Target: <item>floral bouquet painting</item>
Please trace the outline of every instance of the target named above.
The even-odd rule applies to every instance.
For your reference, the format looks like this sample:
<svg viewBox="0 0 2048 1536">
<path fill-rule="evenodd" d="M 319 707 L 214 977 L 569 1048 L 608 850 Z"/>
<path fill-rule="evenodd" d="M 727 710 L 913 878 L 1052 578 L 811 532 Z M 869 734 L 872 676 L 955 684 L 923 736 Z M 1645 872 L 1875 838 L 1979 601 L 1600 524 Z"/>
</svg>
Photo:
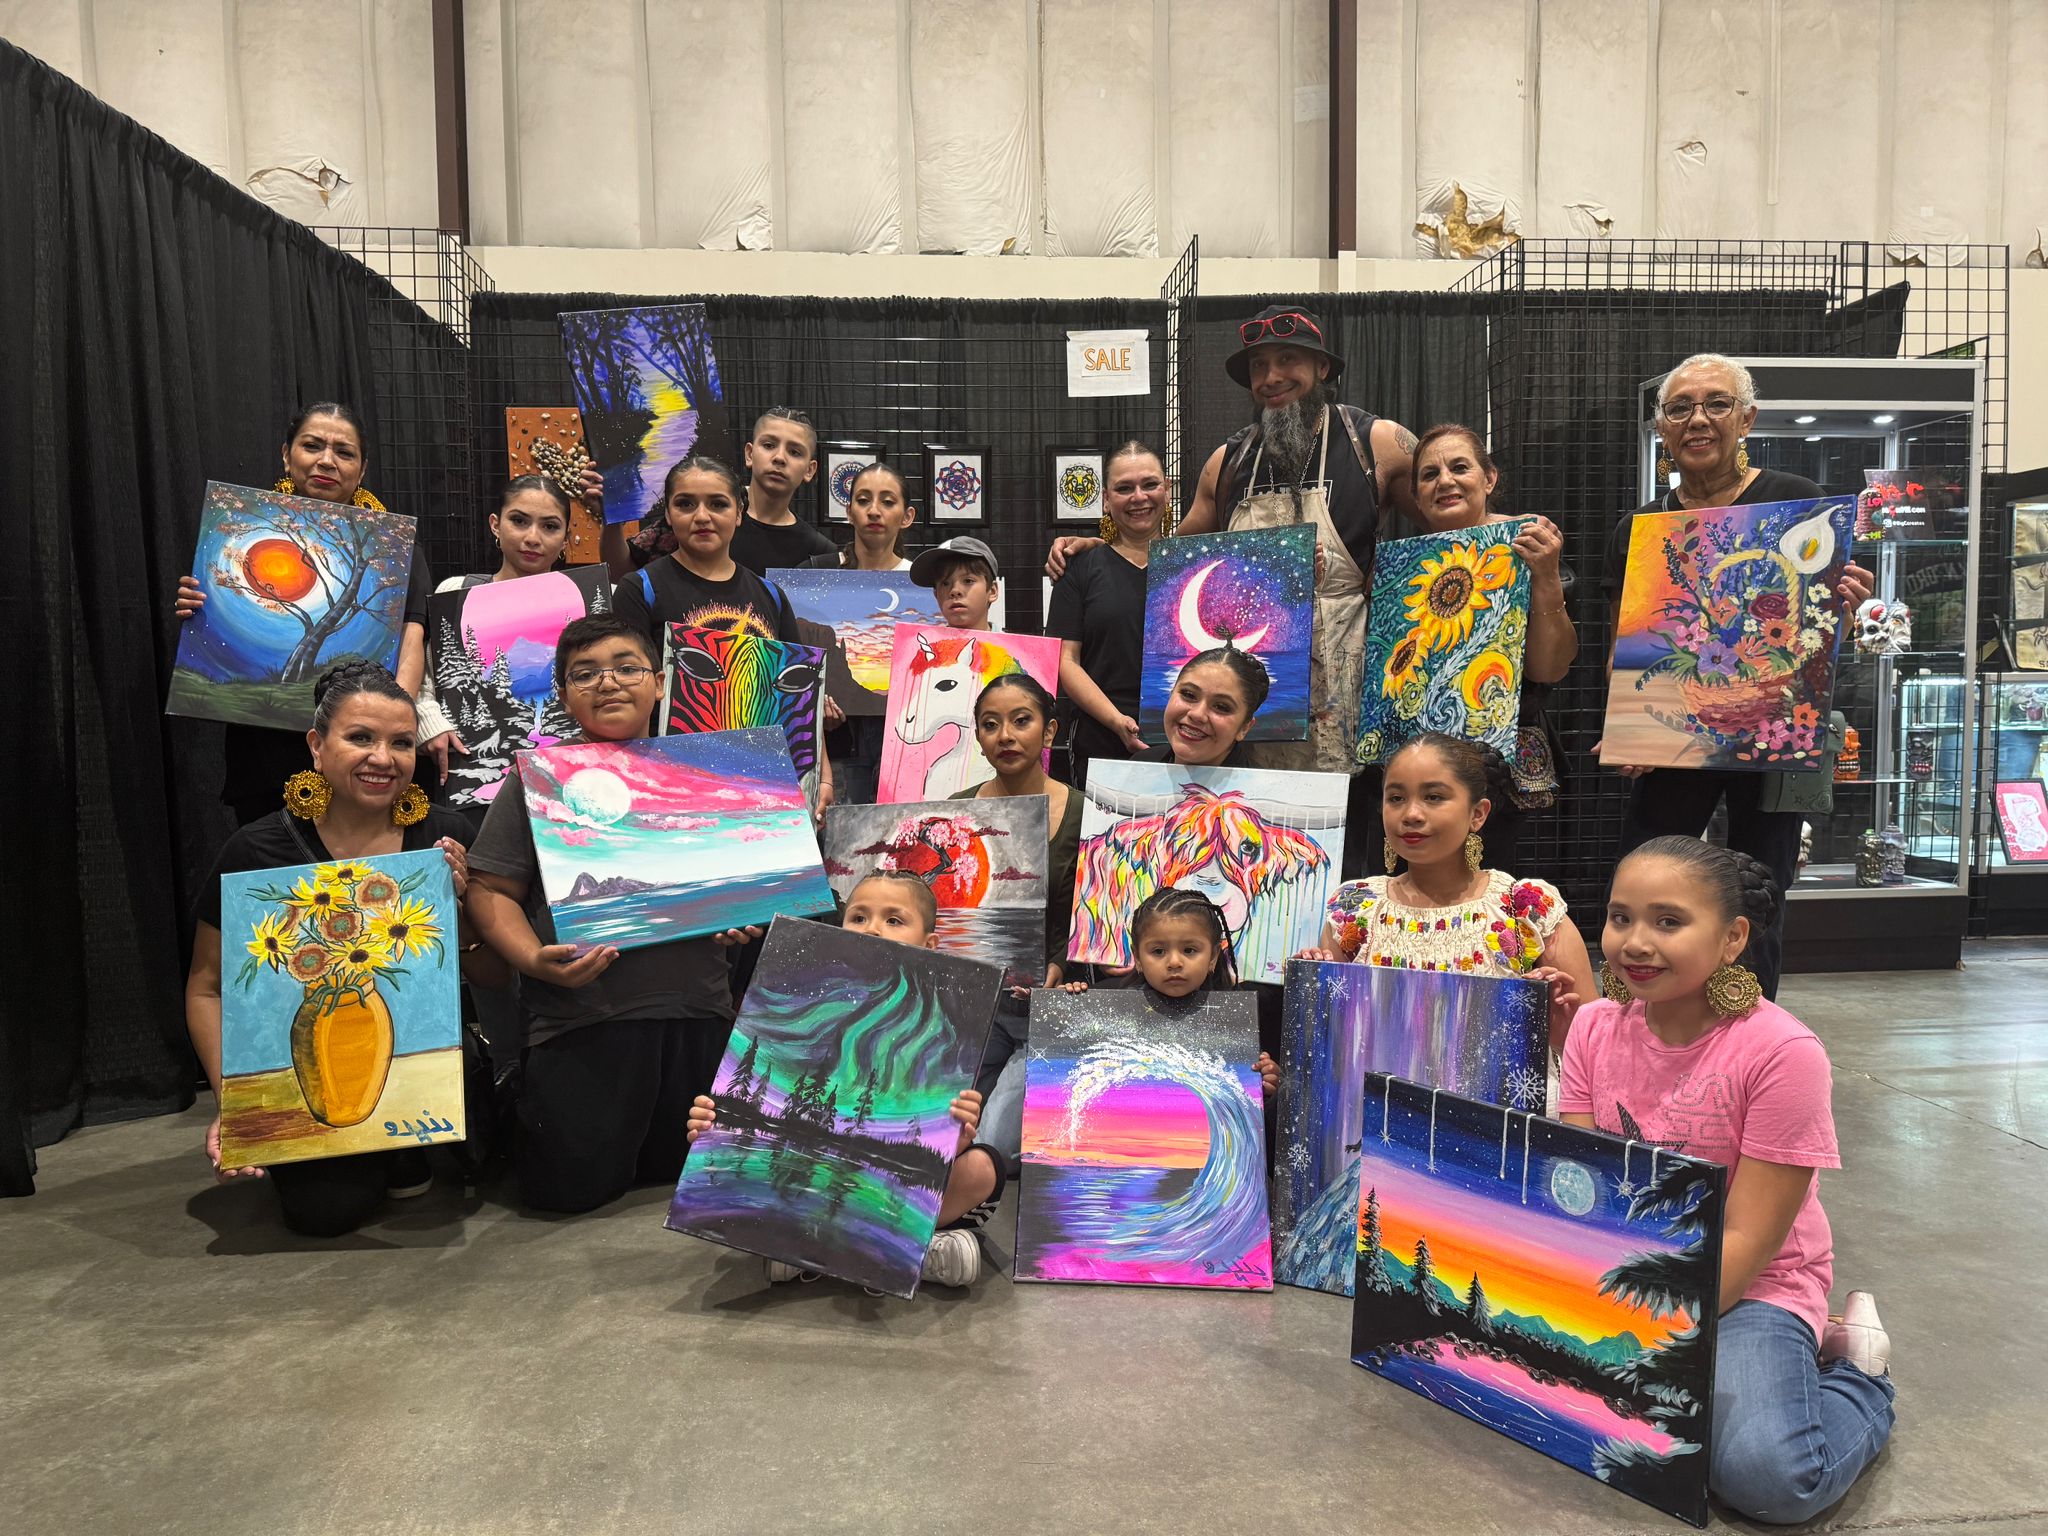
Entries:
<svg viewBox="0 0 2048 1536">
<path fill-rule="evenodd" d="M 462 1139 L 465 1135 L 453 884 L 443 853 L 433 849 L 366 859 L 224 875 L 222 893 L 221 1166 L 258 1166 Z M 231 976 L 225 968 L 237 942 L 247 954 Z"/>
<path fill-rule="evenodd" d="M 1820 769 L 1844 615 L 1836 587 L 1847 559 L 1857 502 L 1847 497 L 1639 515 L 1634 519 L 1617 624 L 1601 760 L 1610 765 L 1798 771 Z"/>
</svg>

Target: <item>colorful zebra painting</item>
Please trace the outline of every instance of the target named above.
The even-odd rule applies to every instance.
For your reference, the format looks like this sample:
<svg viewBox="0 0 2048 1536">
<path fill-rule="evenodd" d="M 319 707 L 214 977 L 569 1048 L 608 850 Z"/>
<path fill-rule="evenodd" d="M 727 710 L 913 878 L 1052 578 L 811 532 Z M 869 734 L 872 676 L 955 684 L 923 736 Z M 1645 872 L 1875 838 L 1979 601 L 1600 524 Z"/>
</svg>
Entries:
<svg viewBox="0 0 2048 1536">
<path fill-rule="evenodd" d="M 975 741 L 972 713 L 976 699 L 987 683 L 1009 672 L 1026 672 L 1056 694 L 1060 646 L 1058 638 L 899 623 L 895 630 L 877 801 L 886 804 L 942 799 L 992 778 L 995 772 Z"/>
<path fill-rule="evenodd" d="M 1281 982 L 1289 955 L 1318 941 L 1326 901 L 1341 871 L 1347 777 L 1338 774 L 1200 767 L 1097 759 L 1089 764 L 1070 947 L 1071 959 L 1115 966 L 1132 964 L 1127 925 L 1137 906 L 1156 889 L 1175 885 L 1203 890 L 1219 906 L 1229 927 L 1238 973 L 1246 981 Z"/>
<path fill-rule="evenodd" d="M 824 653 L 820 648 L 743 633 L 670 624 L 669 628 L 663 703 L 660 712 L 661 734 L 686 734 L 772 726 L 783 729 L 792 761 L 810 799 L 815 800 L 821 702 L 824 679 Z"/>
</svg>

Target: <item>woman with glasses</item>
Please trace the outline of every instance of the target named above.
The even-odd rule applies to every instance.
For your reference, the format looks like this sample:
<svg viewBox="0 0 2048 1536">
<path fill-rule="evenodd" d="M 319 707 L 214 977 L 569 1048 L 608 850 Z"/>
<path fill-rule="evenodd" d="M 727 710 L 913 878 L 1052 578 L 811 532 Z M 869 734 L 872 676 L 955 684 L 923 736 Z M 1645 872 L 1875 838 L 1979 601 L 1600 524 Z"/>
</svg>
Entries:
<svg viewBox="0 0 2048 1536">
<path fill-rule="evenodd" d="M 1156 450 L 1134 439 L 1117 448 L 1104 462 L 1102 531 L 1107 541 L 1076 554 L 1054 587 L 1044 628 L 1062 641 L 1059 693 L 1079 711 L 1070 743 L 1072 783 L 1084 784 L 1087 763 L 1094 758 L 1127 759 L 1144 748 L 1138 725 L 1145 601 L 1150 546 L 1171 522 L 1172 507 L 1162 462 Z"/>
<path fill-rule="evenodd" d="M 1607 542 L 1604 585 L 1612 616 L 1617 615 L 1634 517 L 1638 514 L 1812 499 L 1825 494 L 1820 486 L 1804 477 L 1751 465 L 1745 440 L 1758 415 L 1753 378 L 1741 364 L 1719 354 L 1705 353 L 1686 358 L 1663 379 L 1658 390 L 1655 423 L 1661 444 L 1659 476 L 1678 479 L 1666 494 L 1620 519 Z M 1646 768 L 1607 760 L 1596 743 L 1603 764 L 1633 781 L 1620 852 L 1625 854 L 1653 838 L 1669 834 L 1702 837 L 1718 805 L 1726 799 L 1729 847 L 1763 861 L 1781 890 L 1788 890 L 1796 876 L 1801 824 L 1799 813 L 1762 810 L 1773 775 L 1729 770 Z M 1752 937 L 1744 963 L 1758 975 L 1766 998 L 1774 998 L 1781 965 L 1785 903 L 1770 926 Z M 1850 563 L 1838 586 L 1844 603 L 1853 609 L 1872 593 L 1872 573 Z"/>
</svg>

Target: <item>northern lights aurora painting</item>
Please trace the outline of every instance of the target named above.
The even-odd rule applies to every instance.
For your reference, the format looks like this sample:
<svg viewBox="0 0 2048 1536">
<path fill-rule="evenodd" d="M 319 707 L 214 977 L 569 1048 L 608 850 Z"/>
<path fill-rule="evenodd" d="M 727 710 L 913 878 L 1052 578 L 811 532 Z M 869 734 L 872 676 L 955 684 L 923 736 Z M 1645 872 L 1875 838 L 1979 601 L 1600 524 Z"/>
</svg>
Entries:
<svg viewBox="0 0 2048 1536">
<path fill-rule="evenodd" d="M 1176 1006 L 1139 991 L 1034 992 L 1021 1151 L 1029 1171 L 1020 1185 L 1015 1279 L 1254 1290 L 1273 1288 L 1255 1002 L 1249 993 L 1200 993 Z"/>
<path fill-rule="evenodd" d="M 1725 1172 L 1716 1164 L 1372 1073 L 1365 1076 L 1352 1358 L 1366 1369 L 1696 1526 L 1705 1524 Z"/>
<path fill-rule="evenodd" d="M 1415 1082 L 1522 1110 L 1544 1111 L 1549 993 L 1544 984 L 1519 977 L 1499 977 L 1293 959 L 1287 964 L 1272 1204 L 1277 1280 L 1350 1297 L 1353 1291 L 1362 1103 L 1359 1086 L 1366 1072 L 1386 1072 Z"/>
<path fill-rule="evenodd" d="M 773 922 L 712 1089 L 718 1120 L 692 1146 L 666 1220 L 666 1227 L 901 1297 L 914 1295 L 958 1142 L 959 1126 L 948 1114 L 952 1098 L 972 1085 L 992 1016 L 1001 972 L 995 967 L 884 939 L 781 917 Z"/>
<path fill-rule="evenodd" d="M 1271 679 L 1271 690 L 1246 739 L 1252 741 L 1301 741 L 1308 735 L 1315 528 L 1302 525 L 1161 539 L 1152 544 L 1147 579 L 1139 717 L 1140 728 L 1148 739 L 1158 740 L 1164 728 L 1163 711 L 1180 669 L 1192 656 L 1227 643 L 1259 659 Z"/>
</svg>

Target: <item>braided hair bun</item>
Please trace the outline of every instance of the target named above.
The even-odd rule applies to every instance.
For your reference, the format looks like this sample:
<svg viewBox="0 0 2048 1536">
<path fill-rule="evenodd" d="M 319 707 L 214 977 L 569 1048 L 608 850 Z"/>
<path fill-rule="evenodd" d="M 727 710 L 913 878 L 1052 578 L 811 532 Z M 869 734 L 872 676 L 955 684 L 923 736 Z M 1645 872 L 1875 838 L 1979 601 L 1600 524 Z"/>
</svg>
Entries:
<svg viewBox="0 0 2048 1536">
<path fill-rule="evenodd" d="M 1628 854 L 1622 862 L 1641 857 L 1665 858 L 1692 870 L 1724 919 L 1747 918 L 1754 933 L 1768 928 L 1775 922 L 1783 904 L 1780 889 L 1767 866 L 1753 857 L 1687 835 L 1668 835 L 1650 839 Z"/>
<path fill-rule="evenodd" d="M 1742 914 L 1748 917 L 1754 930 L 1766 930 L 1775 922 L 1782 907 L 1782 893 L 1768 867 L 1755 857 L 1738 851 L 1725 850 L 1733 863 L 1741 886 Z"/>
<path fill-rule="evenodd" d="M 361 657 L 335 663 L 320 674 L 313 687 L 314 711 L 313 725 L 315 730 L 325 734 L 343 701 L 360 694 L 391 698 L 412 706 L 415 700 L 400 685 L 390 670 L 376 662 Z"/>
</svg>

